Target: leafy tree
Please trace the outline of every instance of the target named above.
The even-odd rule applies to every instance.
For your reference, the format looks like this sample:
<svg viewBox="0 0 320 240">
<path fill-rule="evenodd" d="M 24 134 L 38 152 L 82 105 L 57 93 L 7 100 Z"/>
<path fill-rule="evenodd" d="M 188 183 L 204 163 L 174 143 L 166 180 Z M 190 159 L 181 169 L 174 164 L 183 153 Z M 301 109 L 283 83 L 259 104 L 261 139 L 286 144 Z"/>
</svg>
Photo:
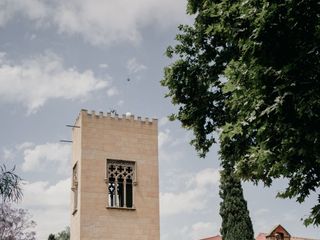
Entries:
<svg viewBox="0 0 320 240">
<path fill-rule="evenodd" d="M 56 234 L 50 234 L 48 238 L 48 240 L 69 240 L 70 238 L 70 227 L 66 227 L 65 230 L 63 230 L 60 232 Z"/>
<path fill-rule="evenodd" d="M 6 203 L 1 203 L 0 206 L 1 210 L 0 221 L 0 240 L 35 240 L 36 233 L 32 229 L 36 226 L 35 222 L 30 219 L 30 216 L 27 211 L 23 209 L 13 208 L 10 204 Z"/>
<path fill-rule="evenodd" d="M 70 238 L 70 227 L 66 227 L 66 229 L 60 232 L 56 235 L 56 240 L 69 240 Z"/>
<path fill-rule="evenodd" d="M 220 214 L 222 218 L 221 233 L 224 240 L 237 240 L 239 239 L 254 240 L 254 234 L 251 219 L 250 219 L 246 201 L 244 200 L 242 187 L 240 181 L 234 173 L 233 165 L 228 161 L 223 161 L 222 165 L 224 169 L 221 171 L 220 186 L 220 190 L 219 194 L 223 201 L 220 204 Z"/>
<path fill-rule="evenodd" d="M 17 175 L 14 173 L 15 169 L 14 167 L 12 170 L 7 170 L 5 165 L 1 165 L 3 166 L 0 166 L 0 199 L 4 202 L 8 200 L 11 201 L 18 201 L 22 196 L 22 191 L 20 185 L 21 178 Z"/>
<path fill-rule="evenodd" d="M 14 208 L 7 202 L 11 201 L 16 202 L 22 198 L 21 179 L 18 175 L 14 173 L 15 169 L 7 170 L 5 165 L 0 166 L 0 214 L 0 240 L 35 240 L 36 233 L 32 229 L 36 224 L 31 218 L 27 210 Z"/>
<path fill-rule="evenodd" d="M 194 26 L 179 26 L 180 32 L 176 37 L 178 42 L 176 46 L 167 48 L 167 56 L 175 57 L 176 61 L 165 69 L 165 76 L 161 83 L 169 89 L 167 96 L 171 97 L 173 104 L 179 105 L 178 113 L 172 115 L 171 120 L 179 119 L 184 127 L 193 130 L 195 138 L 192 143 L 203 158 L 212 145 L 216 142 L 215 132 L 219 132 L 222 159 L 229 159 L 233 156 L 236 174 L 242 179 L 256 182 L 261 181 L 268 187 L 275 178 L 287 178 L 289 182 L 285 190 L 277 195 L 286 198 L 295 198 L 302 203 L 312 192 L 316 192 L 320 185 L 320 49 L 320 4 L 313 0 L 238 0 L 234 1 L 222 0 L 188 0 L 188 13 L 195 15 Z M 304 223 L 320 225 L 320 194 L 319 200 Z"/>
</svg>

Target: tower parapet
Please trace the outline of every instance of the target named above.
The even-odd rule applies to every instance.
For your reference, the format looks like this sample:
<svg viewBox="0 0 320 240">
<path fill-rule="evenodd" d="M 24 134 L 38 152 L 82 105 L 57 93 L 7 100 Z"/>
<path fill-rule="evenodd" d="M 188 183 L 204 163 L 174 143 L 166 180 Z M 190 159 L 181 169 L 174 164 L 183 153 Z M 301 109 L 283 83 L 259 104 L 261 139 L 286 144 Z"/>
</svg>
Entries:
<svg viewBox="0 0 320 240">
<path fill-rule="evenodd" d="M 107 112 L 105 113 L 101 111 L 98 114 L 96 111 L 92 110 L 93 111 L 89 111 L 86 109 L 82 109 L 81 111 L 81 115 L 93 118 L 111 119 L 114 120 L 126 120 L 133 121 L 141 123 L 150 124 L 157 124 L 158 120 L 155 118 L 149 118 L 147 117 L 143 118 L 140 116 L 136 116 L 132 114 L 124 114 L 120 115 L 116 113 L 111 112 Z"/>
</svg>

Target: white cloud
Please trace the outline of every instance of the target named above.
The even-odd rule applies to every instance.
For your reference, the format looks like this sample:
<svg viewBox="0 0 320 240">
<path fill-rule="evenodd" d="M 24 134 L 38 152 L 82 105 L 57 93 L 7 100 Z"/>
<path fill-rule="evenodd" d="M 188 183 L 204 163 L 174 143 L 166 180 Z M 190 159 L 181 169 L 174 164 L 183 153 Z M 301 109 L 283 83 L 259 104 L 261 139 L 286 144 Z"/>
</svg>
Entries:
<svg viewBox="0 0 320 240">
<path fill-rule="evenodd" d="M 1 64 L 7 59 L 5 59 L 7 54 L 4 52 L 0 52 L 0 64 Z"/>
<path fill-rule="evenodd" d="M 31 34 L 29 38 L 30 40 L 31 41 L 37 38 L 37 35 L 35 34 Z"/>
<path fill-rule="evenodd" d="M 170 132 L 170 130 L 168 129 L 163 130 L 165 131 L 160 131 L 158 134 L 158 140 L 159 148 L 161 148 L 167 144 L 171 141 Z"/>
<path fill-rule="evenodd" d="M 172 192 L 164 193 L 160 193 L 160 204 L 161 214 L 162 216 L 166 216 L 178 214 L 183 213 L 189 213 L 198 210 L 204 209 L 206 204 L 207 199 L 200 199 L 204 197 L 204 190 L 202 189 L 193 189 L 183 192 L 177 192 L 179 193 Z"/>
<path fill-rule="evenodd" d="M 195 223 L 191 225 L 187 225 L 182 227 L 177 226 L 168 233 L 169 232 L 163 232 L 165 233 L 161 234 L 161 239 L 166 240 L 178 239 L 191 240 L 197 240 L 202 239 L 209 236 L 213 236 L 217 234 L 219 230 L 216 223 L 212 222 L 204 222 L 200 221 Z"/>
<path fill-rule="evenodd" d="M 161 162 L 165 161 L 166 162 L 172 162 L 180 160 L 184 158 L 184 152 L 182 151 L 169 151 L 163 148 L 160 148 L 159 151 L 159 161 Z"/>
<path fill-rule="evenodd" d="M 126 66 L 129 72 L 129 74 L 136 74 L 147 69 L 148 68 L 144 65 L 138 62 L 136 58 L 133 58 L 127 61 L 127 65 Z"/>
<path fill-rule="evenodd" d="M 196 210 L 201 210 L 206 208 L 209 198 L 214 191 L 212 191 L 214 186 L 216 190 L 219 182 L 219 170 L 208 168 L 210 169 L 205 169 L 199 172 L 194 176 L 190 177 L 190 181 L 187 181 L 185 184 L 186 189 L 182 191 L 178 192 L 168 192 L 160 193 L 160 208 L 162 216 L 166 216 L 184 213 L 190 213 Z"/>
<path fill-rule="evenodd" d="M 27 107 L 29 113 L 35 112 L 49 100 L 59 98 L 71 100 L 79 99 L 83 99 L 89 96 L 90 93 L 107 87 L 108 82 L 104 80 L 95 77 L 93 72 L 90 70 L 80 72 L 75 69 L 71 68 L 68 69 L 64 68 L 62 59 L 53 53 L 48 52 L 43 55 L 24 60 L 18 65 L 13 65 L 8 62 L 0 64 L 0 101 L 15 103 L 20 103 Z"/>
<path fill-rule="evenodd" d="M 114 96 L 119 94 L 119 92 L 117 88 L 116 87 L 112 87 L 107 90 L 107 95 L 110 97 Z"/>
<path fill-rule="evenodd" d="M 165 161 L 175 161 L 182 158 L 185 152 L 177 150 L 178 146 L 175 146 L 175 143 L 179 140 L 171 138 L 171 133 L 170 129 L 166 129 L 164 130 L 159 132 L 158 134 L 159 154 L 159 160 L 160 162 Z M 174 145 L 174 149 L 175 150 L 172 149 L 173 147 Z"/>
<path fill-rule="evenodd" d="M 6 160 L 13 160 L 15 156 L 14 152 L 10 149 L 6 148 L 3 148 L 3 159 Z"/>
<path fill-rule="evenodd" d="M 53 23 L 58 26 L 59 31 L 71 34 L 80 34 L 84 39 L 93 44 L 106 44 L 115 43 L 119 41 L 128 41 L 134 43 L 139 42 L 142 37 L 140 32 L 141 28 L 152 25 L 164 27 L 169 25 L 181 23 L 186 21 L 185 10 L 186 1 L 180 0 L 173 1 L 169 0 L 158 1 L 156 0 L 138 0 L 134 1 L 128 0 L 111 1 L 89 0 L 73 0 L 67 1 L 61 0 L 56 3 L 56 11 L 53 15 Z"/>
<path fill-rule="evenodd" d="M 40 171 L 44 169 L 48 166 L 53 164 L 53 166 L 57 168 L 57 172 L 61 174 L 66 174 L 69 170 L 69 166 L 71 155 L 71 149 L 70 145 L 58 143 L 45 143 L 47 144 L 32 146 L 28 148 L 24 149 L 23 153 L 24 157 L 24 161 L 22 165 L 22 170 L 27 172 L 28 171 Z"/>
<path fill-rule="evenodd" d="M 24 195 L 22 201 L 22 207 L 28 209 L 33 216 L 33 220 L 35 220 L 37 224 L 36 229 L 37 235 L 37 239 L 47 239 L 50 233 L 56 233 L 62 230 L 69 225 L 70 211 L 70 189 L 71 183 L 69 177 L 68 179 L 62 180 L 52 185 L 45 181 L 41 182 L 25 183 L 23 191 Z M 50 221 L 50 219 L 54 219 L 54 221 Z"/>
<path fill-rule="evenodd" d="M 189 21 L 190 17 L 186 16 L 186 1 L 182 0 L 164 0 L 160 1 L 156 0 L 138 0 L 134 1 L 128 0 L 109 1 L 93 0 L 70 0 L 66 1 L 62 0 L 51 1 L 29 0 L 4 0 L 0 2 L 0 26 L 4 26 L 9 20 L 16 16 L 21 16 L 36 22 L 38 26 L 55 26 L 60 33 L 65 33 L 71 35 L 80 35 L 85 40 L 93 44 L 106 44 L 124 42 L 138 43 L 142 38 L 141 33 L 142 28 L 149 26 L 159 29 L 174 25 L 174 26 Z"/>
<path fill-rule="evenodd" d="M 207 168 L 197 173 L 194 178 L 192 178 L 188 184 L 190 186 L 195 185 L 198 187 L 204 187 L 214 185 L 219 183 L 220 178 L 220 174 L 218 170 L 211 168 Z"/>
<path fill-rule="evenodd" d="M 296 216 L 298 215 L 294 213 L 294 211 L 292 212 L 287 212 L 283 214 L 283 218 L 285 222 L 293 222 L 297 221 L 298 218 L 299 220 L 299 216 Z"/>
<path fill-rule="evenodd" d="M 26 207 L 31 208 L 57 207 L 68 207 L 70 200 L 70 192 L 71 182 L 70 178 L 60 181 L 54 185 L 50 185 L 48 181 L 40 181 L 31 183 L 27 182 L 23 187 L 24 196 L 23 197 L 23 203 Z"/>
<path fill-rule="evenodd" d="M 49 9 L 45 2 L 44 2 L 40 0 L 27 0 L 29 1 L 21 0 L 2 0 L 0 3 L 0 26 L 3 26 L 9 21 L 17 14 L 19 14 L 19 15 L 38 22 L 46 17 Z"/>
<path fill-rule="evenodd" d="M 103 63 L 99 64 L 99 67 L 102 68 L 108 68 L 109 66 L 109 65 L 105 63 Z"/>
<path fill-rule="evenodd" d="M 269 213 L 270 211 L 270 210 L 265 208 L 261 208 L 259 209 L 254 212 L 254 215 L 257 217 L 263 217 L 264 215 Z"/>
<path fill-rule="evenodd" d="M 20 151 L 25 149 L 28 148 L 29 148 L 35 145 L 34 143 L 30 142 L 25 142 L 21 144 L 18 144 L 16 147 L 16 149 Z"/>
<path fill-rule="evenodd" d="M 168 117 L 163 117 L 159 119 L 159 127 L 163 127 L 168 124 L 169 120 Z"/>
<path fill-rule="evenodd" d="M 191 227 L 189 235 L 190 235 L 191 239 L 195 239 L 196 240 L 201 239 L 205 237 L 213 236 L 216 232 L 215 232 L 217 228 L 216 224 L 215 224 L 212 222 L 198 222 L 194 224 Z"/>
<path fill-rule="evenodd" d="M 185 152 L 185 146 L 190 144 L 189 143 L 191 138 L 189 133 L 182 133 L 182 137 L 181 135 L 178 136 L 177 132 L 172 133 L 172 132 L 169 128 L 165 128 L 165 129 L 160 130 L 158 134 L 159 152 L 159 160 L 160 162 L 165 161 L 176 161 L 181 159 L 185 157 L 186 150 Z M 160 119 L 159 124 L 167 124 L 163 121 L 165 120 Z"/>
<path fill-rule="evenodd" d="M 124 100 L 120 100 L 117 102 L 117 106 L 123 106 L 124 102 Z"/>
</svg>

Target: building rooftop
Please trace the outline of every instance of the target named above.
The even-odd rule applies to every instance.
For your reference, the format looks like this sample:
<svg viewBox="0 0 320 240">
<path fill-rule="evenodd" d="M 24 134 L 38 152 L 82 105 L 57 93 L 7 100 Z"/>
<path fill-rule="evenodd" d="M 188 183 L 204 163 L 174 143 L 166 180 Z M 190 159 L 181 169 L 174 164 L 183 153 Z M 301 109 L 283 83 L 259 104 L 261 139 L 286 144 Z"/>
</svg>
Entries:
<svg viewBox="0 0 320 240">
<path fill-rule="evenodd" d="M 320 240 L 320 239 L 314 239 L 302 237 L 296 237 L 292 236 L 288 233 L 286 229 L 279 224 L 273 228 L 272 229 L 269 233 L 259 233 L 256 238 L 256 240 L 268 240 L 275 239 L 274 237 L 279 233 L 288 237 L 289 237 L 289 240 Z M 219 235 L 218 235 L 206 238 L 199 239 L 202 240 L 222 240 L 222 237 Z M 287 237 L 286 239 L 288 239 Z"/>
</svg>

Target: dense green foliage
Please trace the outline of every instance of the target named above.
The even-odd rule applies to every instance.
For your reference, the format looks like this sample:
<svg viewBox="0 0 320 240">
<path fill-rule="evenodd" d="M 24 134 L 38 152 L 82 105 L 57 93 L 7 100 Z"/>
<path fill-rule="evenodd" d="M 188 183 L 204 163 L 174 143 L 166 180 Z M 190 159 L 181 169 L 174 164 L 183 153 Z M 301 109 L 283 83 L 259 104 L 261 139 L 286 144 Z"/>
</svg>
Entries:
<svg viewBox="0 0 320 240">
<path fill-rule="evenodd" d="M 228 161 L 223 161 L 222 165 L 223 169 L 221 172 L 220 185 L 220 196 L 222 200 L 220 204 L 220 214 L 222 218 L 221 233 L 224 240 L 237 240 L 239 239 L 254 240 L 254 234 L 251 219 L 250 219 L 246 201 L 244 200 L 242 187 L 239 179 L 235 176 L 234 171 L 232 164 Z"/>
<path fill-rule="evenodd" d="M 70 240 L 70 227 L 66 227 L 66 229 L 54 235 L 55 234 L 51 234 L 48 236 L 48 240 Z"/>
<path fill-rule="evenodd" d="M 188 14 L 195 14 L 194 26 L 180 26 L 180 33 L 176 37 L 178 42 L 176 46 L 167 48 L 167 55 L 177 60 L 165 69 L 165 76 L 161 83 L 169 89 L 167 96 L 171 97 L 173 103 L 179 106 L 178 113 L 172 115 L 170 119 L 179 119 L 185 128 L 193 130 L 195 138 L 192 142 L 202 158 L 208 152 L 212 144 L 216 142 L 215 132 L 219 132 L 222 156 L 234 155 L 235 172 L 244 180 L 261 181 L 269 187 L 274 178 L 285 178 L 289 180 L 287 188 L 278 196 L 289 198 L 295 197 L 300 203 L 313 192 L 318 191 L 320 186 L 320 29 L 320 1 L 310 0 L 239 0 L 235 1 L 221 0 L 188 0 Z M 320 224 L 320 194 L 319 202 L 312 210 L 306 224 Z"/>
<path fill-rule="evenodd" d="M 56 240 L 69 240 L 70 238 L 70 228 L 68 227 L 66 227 L 66 229 L 58 233 L 56 237 Z"/>
</svg>

